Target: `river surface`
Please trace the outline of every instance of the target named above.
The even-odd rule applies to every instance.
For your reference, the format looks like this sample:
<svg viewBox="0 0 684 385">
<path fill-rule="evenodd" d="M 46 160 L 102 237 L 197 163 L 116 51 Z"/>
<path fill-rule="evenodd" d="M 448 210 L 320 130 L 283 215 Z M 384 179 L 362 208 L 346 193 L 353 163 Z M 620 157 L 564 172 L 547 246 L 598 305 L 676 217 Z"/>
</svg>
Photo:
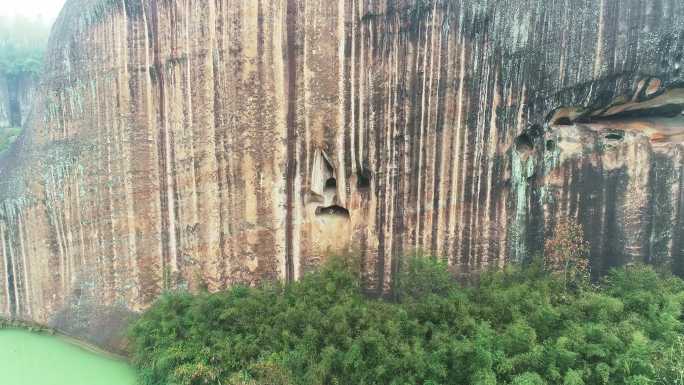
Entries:
<svg viewBox="0 0 684 385">
<path fill-rule="evenodd" d="M 21 330 L 0 330 L 0 384 L 5 385 L 136 385 L 135 371 L 125 362 L 112 357 L 90 351 L 69 342 L 61 337 L 39 334 Z"/>
</svg>

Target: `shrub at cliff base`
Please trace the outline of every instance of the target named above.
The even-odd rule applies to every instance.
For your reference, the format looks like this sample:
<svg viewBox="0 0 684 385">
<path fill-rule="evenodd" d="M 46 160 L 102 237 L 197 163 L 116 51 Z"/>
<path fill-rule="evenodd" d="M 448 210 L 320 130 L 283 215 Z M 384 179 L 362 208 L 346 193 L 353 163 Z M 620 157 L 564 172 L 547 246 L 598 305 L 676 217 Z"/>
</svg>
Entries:
<svg viewBox="0 0 684 385">
<path fill-rule="evenodd" d="M 166 293 L 131 329 L 135 363 L 140 371 L 142 385 L 237 384 L 351 384 L 422 384 L 523 385 L 640 384 L 684 385 L 684 329 L 683 325 L 684 283 L 676 278 L 660 275 L 648 267 L 638 266 L 614 270 L 598 285 L 568 289 L 564 276 L 546 273 L 540 264 L 483 274 L 476 284 L 463 287 L 454 281 L 444 265 L 429 259 L 412 259 L 406 263 L 398 279 L 395 297 L 391 300 L 370 299 L 363 293 L 358 273 L 338 260 L 290 285 L 273 284 L 257 288 L 237 287 L 218 294 Z"/>
</svg>

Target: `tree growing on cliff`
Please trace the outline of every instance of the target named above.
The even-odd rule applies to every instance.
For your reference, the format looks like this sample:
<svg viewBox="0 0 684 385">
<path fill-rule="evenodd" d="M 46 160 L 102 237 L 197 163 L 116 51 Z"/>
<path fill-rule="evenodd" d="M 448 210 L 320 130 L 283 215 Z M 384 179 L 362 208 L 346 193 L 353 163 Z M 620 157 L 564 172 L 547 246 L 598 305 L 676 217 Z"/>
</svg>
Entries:
<svg viewBox="0 0 684 385">
<path fill-rule="evenodd" d="M 562 219 L 556 226 L 554 236 L 545 241 L 544 266 L 549 271 L 561 275 L 563 278 L 564 285 L 567 289 L 569 285 L 580 285 L 588 280 L 590 275 L 589 264 L 589 243 L 585 241 L 583 227 L 572 219 Z"/>
<path fill-rule="evenodd" d="M 0 75 L 5 81 L 7 89 L 7 107 L 10 126 L 21 127 L 22 117 L 20 97 L 20 85 L 22 80 L 31 77 L 37 77 L 42 70 L 43 57 L 50 29 L 49 25 L 40 18 L 30 19 L 19 16 L 11 20 L 0 16 Z"/>
</svg>

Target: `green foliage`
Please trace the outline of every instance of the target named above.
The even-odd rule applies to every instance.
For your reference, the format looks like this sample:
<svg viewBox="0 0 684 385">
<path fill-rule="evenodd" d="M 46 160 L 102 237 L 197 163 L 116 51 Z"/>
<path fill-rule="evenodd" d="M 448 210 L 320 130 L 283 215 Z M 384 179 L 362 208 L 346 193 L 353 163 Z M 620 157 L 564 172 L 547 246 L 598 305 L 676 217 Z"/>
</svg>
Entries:
<svg viewBox="0 0 684 385">
<path fill-rule="evenodd" d="M 49 25 L 40 19 L 31 19 L 20 17 L 10 20 L 0 16 L 0 76 L 8 78 L 13 78 L 30 75 L 36 75 L 40 73 L 42 67 L 43 57 L 49 34 Z"/>
<path fill-rule="evenodd" d="M 407 260 L 396 280 L 396 295 L 389 301 L 365 297 L 358 273 L 340 258 L 293 284 L 269 284 L 258 288 L 240 287 L 214 294 L 167 293 L 131 329 L 134 363 L 140 369 L 142 385 L 231 384 L 235 385 L 290 384 L 435 384 L 516 385 L 681 384 L 684 351 L 682 307 L 684 303 L 684 282 L 675 278 L 658 274 L 648 267 L 630 267 L 612 271 L 596 288 L 567 291 L 563 277 L 547 271 L 542 263 L 483 274 L 477 284 L 465 288 L 454 281 L 443 263 L 428 258 Z"/>
<path fill-rule="evenodd" d="M 661 351 L 655 362 L 656 362 L 656 376 L 658 385 L 684 385 L 684 336 L 680 335 L 676 337 L 671 346 Z"/>
</svg>

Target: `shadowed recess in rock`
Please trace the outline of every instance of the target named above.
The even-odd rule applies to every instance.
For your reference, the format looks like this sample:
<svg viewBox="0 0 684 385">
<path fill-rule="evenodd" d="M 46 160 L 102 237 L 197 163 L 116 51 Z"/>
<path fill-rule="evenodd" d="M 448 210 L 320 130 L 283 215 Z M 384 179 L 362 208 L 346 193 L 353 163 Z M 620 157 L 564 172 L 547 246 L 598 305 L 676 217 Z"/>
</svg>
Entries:
<svg viewBox="0 0 684 385">
<path fill-rule="evenodd" d="M 621 140 L 623 135 L 612 131 L 619 130 L 646 135 L 653 143 L 674 142 L 684 143 L 684 89 L 676 88 L 659 91 L 655 89 L 650 92 L 650 97 L 639 97 L 640 93 L 645 91 L 638 89 L 630 101 L 623 101 L 617 100 L 610 103 L 608 107 L 599 110 L 587 111 L 580 108 L 560 108 L 551 119 L 555 128 L 575 124 L 582 125 L 596 131 L 609 131 L 605 138 L 609 140 Z"/>
</svg>

